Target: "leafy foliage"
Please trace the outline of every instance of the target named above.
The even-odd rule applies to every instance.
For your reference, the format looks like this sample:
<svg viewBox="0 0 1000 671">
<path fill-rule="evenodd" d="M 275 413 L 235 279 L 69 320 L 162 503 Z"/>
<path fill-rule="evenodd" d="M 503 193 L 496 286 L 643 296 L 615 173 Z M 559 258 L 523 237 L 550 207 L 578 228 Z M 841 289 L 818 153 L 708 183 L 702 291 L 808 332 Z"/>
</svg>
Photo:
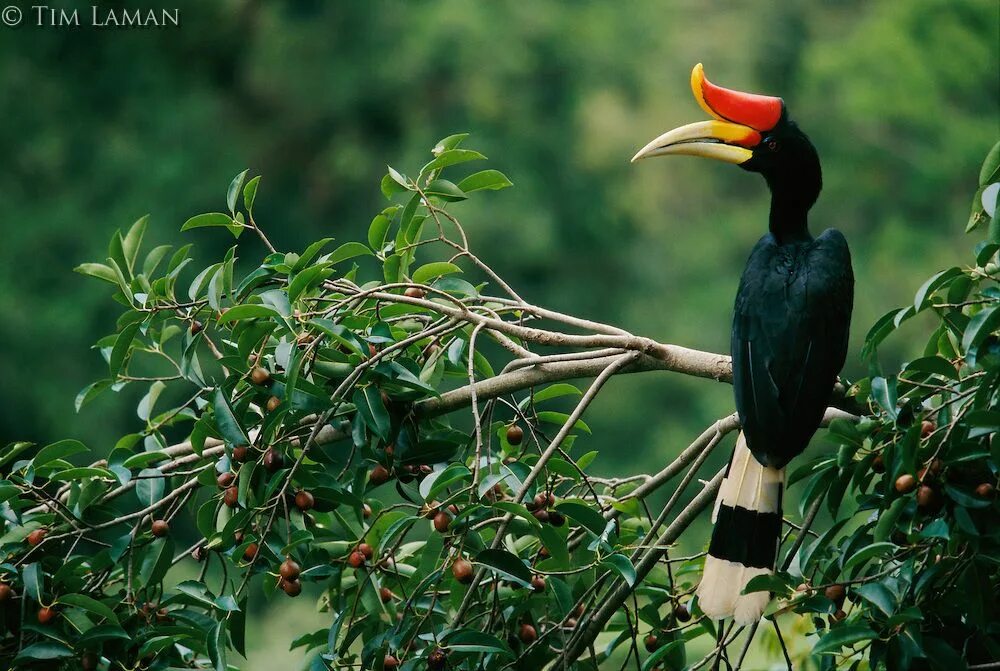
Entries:
<svg viewBox="0 0 1000 671">
<path fill-rule="evenodd" d="M 736 423 L 723 419 L 657 475 L 605 480 L 588 474 L 596 453 L 576 448 L 591 431 L 581 416 L 606 379 L 617 372 L 666 367 L 649 340 L 528 304 L 470 249 L 454 207 L 471 196 L 512 186 L 502 172 L 476 169 L 485 156 L 465 146 L 462 134 L 441 139 L 415 177 L 389 167 L 380 189 L 391 204 L 373 217 L 364 242 L 321 239 L 297 253 L 276 251 L 253 215 L 262 181 L 243 172 L 228 186 L 225 211 L 191 217 L 182 229 L 216 227 L 225 236 L 256 235 L 272 251 L 259 264 L 244 269 L 237 243 L 218 261 L 196 271 L 191 245 L 142 249 L 146 218 L 113 237 L 105 260 L 76 269 L 109 284 L 121 311 L 115 331 L 97 342 L 109 375 L 79 392 L 78 409 L 105 391 L 140 385 L 146 390 L 136 410 L 143 428 L 120 439 L 106 459 L 81 466 L 84 445 L 68 439 L 42 447 L 13 443 L 1 455 L 3 661 L 26 668 L 174 668 L 226 669 L 245 648 L 245 626 L 250 600 L 312 593 L 332 624 L 291 642 L 309 651 L 311 668 L 452 669 L 542 668 L 562 658 L 574 668 L 612 658 L 634 659 L 644 670 L 701 668 L 734 639 L 705 619 L 691 597 L 703 556 L 671 557 L 669 546 L 709 499 L 672 511 L 706 457 Z M 851 385 L 847 400 L 862 417 L 834 420 L 828 433 L 838 452 L 798 466 L 789 480 L 802 488 L 802 526 L 791 529 L 782 572 L 748 586 L 775 592 L 770 613 L 813 623 L 819 637 L 802 665 L 867 664 L 869 668 L 958 667 L 999 656 L 994 610 L 997 590 L 997 387 L 1000 383 L 1000 294 L 995 287 L 999 243 L 993 223 L 972 267 L 947 269 L 921 287 L 912 305 L 889 314 L 873 327 L 865 343 L 872 375 Z M 897 327 L 920 312 L 938 320 L 923 356 L 890 374 L 879 365 L 878 347 Z M 662 514 L 646 509 L 644 498 L 688 469 Z M 982 187 L 996 179 L 996 150 L 983 171 Z M 689 654 L 701 638 L 714 649 L 700 661 Z M 810 531 L 821 509 L 831 517 L 826 530 Z M 586 392 L 564 380 L 596 376 Z M 554 347 L 558 353 L 540 360 L 531 347 Z M 627 602 L 613 602 L 619 586 L 631 594 Z"/>
</svg>

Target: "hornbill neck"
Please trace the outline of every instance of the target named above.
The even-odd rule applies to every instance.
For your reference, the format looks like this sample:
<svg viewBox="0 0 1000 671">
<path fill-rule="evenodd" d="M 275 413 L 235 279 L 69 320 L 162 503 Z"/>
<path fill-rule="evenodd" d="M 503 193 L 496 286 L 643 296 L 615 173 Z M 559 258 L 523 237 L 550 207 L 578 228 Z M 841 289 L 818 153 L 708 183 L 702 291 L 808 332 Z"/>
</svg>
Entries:
<svg viewBox="0 0 1000 671">
<path fill-rule="evenodd" d="M 808 214 L 809 206 L 793 198 L 784 197 L 778 193 L 772 192 L 772 199 L 769 220 L 769 229 L 779 244 L 792 243 L 811 240 L 811 236 L 808 229 Z"/>
</svg>

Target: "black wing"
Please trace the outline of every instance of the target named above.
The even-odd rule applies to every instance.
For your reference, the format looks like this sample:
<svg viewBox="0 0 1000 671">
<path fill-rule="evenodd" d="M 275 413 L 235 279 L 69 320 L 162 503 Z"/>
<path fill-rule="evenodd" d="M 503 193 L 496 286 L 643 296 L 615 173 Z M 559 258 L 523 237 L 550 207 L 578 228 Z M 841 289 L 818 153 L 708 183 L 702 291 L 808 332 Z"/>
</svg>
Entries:
<svg viewBox="0 0 1000 671">
<path fill-rule="evenodd" d="M 854 285 L 849 249 L 843 235 L 832 229 L 807 242 L 779 245 L 770 234 L 761 239 L 752 251 L 737 294 L 732 334 L 733 373 L 736 404 L 750 449 L 762 464 L 779 468 L 804 450 L 820 422 L 846 355 Z"/>
</svg>

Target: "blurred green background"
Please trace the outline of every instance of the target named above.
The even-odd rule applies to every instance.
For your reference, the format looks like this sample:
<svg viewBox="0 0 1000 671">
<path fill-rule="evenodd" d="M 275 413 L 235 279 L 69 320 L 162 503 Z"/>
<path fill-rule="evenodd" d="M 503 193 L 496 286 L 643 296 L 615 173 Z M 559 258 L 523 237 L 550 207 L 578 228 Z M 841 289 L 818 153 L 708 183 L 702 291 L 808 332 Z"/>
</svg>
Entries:
<svg viewBox="0 0 1000 671">
<path fill-rule="evenodd" d="M 661 341 L 727 352 L 731 303 L 746 254 L 765 229 L 768 198 L 760 177 L 694 158 L 628 164 L 634 150 L 668 128 L 704 118 L 688 90 L 689 68 L 701 60 L 711 80 L 727 86 L 782 96 L 823 157 L 825 187 L 810 224 L 814 233 L 835 225 L 851 242 L 859 286 L 847 375 L 864 375 L 857 348 L 869 325 L 883 312 L 909 300 L 917 286 L 937 269 L 967 261 L 973 242 L 962 234 L 981 161 L 1000 133 L 998 46 L 1000 17 L 997 0 L 838 0 L 823 2 L 471 2 L 467 0 L 295 2 L 176 2 L 182 26 L 123 30 L 0 25 L 0 81 L 6 102 L 0 127 L 0 218 L 4 263 L 0 264 L 0 372 L 6 384 L 0 411 L 0 440 L 78 438 L 100 451 L 137 426 L 132 392 L 104 396 L 76 416 L 72 397 L 107 368 L 90 344 L 113 329 L 117 309 L 104 286 L 71 273 L 77 262 L 103 259 L 109 234 L 149 212 L 153 244 L 195 241 L 202 266 L 232 242 L 214 230 L 181 237 L 177 228 L 191 214 L 220 209 L 228 180 L 246 166 L 262 174 L 256 218 L 281 249 L 299 249 L 315 238 L 363 239 L 372 215 L 385 206 L 377 185 L 387 163 L 406 170 L 422 164 L 436 139 L 462 130 L 517 187 L 457 206 L 475 249 L 529 300 L 558 310 L 616 324 Z M 729 387 L 660 373 L 618 378 L 587 415 L 594 432 L 587 449 L 631 445 L 596 464 L 609 474 L 656 470 L 714 419 L 732 411 Z M 255 625 L 252 670 L 288 661 L 287 640 L 324 622 L 302 598 Z M 919 348 L 920 323 L 915 320 L 883 355 L 896 360 Z"/>
</svg>

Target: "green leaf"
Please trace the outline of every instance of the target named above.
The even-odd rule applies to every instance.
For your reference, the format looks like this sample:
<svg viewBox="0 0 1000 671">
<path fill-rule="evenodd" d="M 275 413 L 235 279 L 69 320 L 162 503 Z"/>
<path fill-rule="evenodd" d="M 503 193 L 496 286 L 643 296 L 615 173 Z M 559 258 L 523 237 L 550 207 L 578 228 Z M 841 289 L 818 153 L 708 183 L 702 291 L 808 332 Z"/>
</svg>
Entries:
<svg viewBox="0 0 1000 671">
<path fill-rule="evenodd" d="M 325 263 L 307 268 L 298 273 L 288 287 L 288 300 L 293 303 L 296 301 L 303 292 L 322 282 L 334 273 L 333 269 Z"/>
<path fill-rule="evenodd" d="M 456 462 L 449 465 L 440 471 L 436 471 L 428 475 L 421 483 L 420 488 L 421 494 L 425 500 L 430 500 L 435 498 L 437 494 L 443 491 L 453 484 L 467 480 L 471 480 L 472 474 L 465 464 Z"/>
<path fill-rule="evenodd" d="M 230 308 L 218 319 L 218 323 L 222 324 L 244 319 L 281 317 L 281 314 L 273 308 L 265 305 L 253 304 L 244 304 Z"/>
<path fill-rule="evenodd" d="M 171 565 L 174 547 L 173 541 L 169 538 L 156 538 L 141 552 L 141 563 L 139 568 L 138 577 L 141 586 L 153 586 L 162 581 Z"/>
<path fill-rule="evenodd" d="M 447 180 L 442 179 L 438 179 L 433 181 L 424 189 L 424 193 L 428 196 L 432 196 L 437 197 L 448 202 L 453 202 L 466 199 L 467 195 L 458 187 L 453 183 Z"/>
<path fill-rule="evenodd" d="M 482 154 L 474 150 L 452 149 L 448 149 L 440 153 L 431 161 L 426 164 L 421 170 L 421 175 L 425 175 L 434 170 L 439 170 L 445 167 L 475 160 L 484 160 L 487 158 Z"/>
<path fill-rule="evenodd" d="M 136 495 L 139 501 L 144 508 L 154 505 L 162 499 L 165 489 L 165 478 L 161 472 L 157 469 L 148 468 L 140 471 L 139 476 L 136 481 Z"/>
<path fill-rule="evenodd" d="M 373 431 L 384 441 L 388 441 L 391 428 L 391 420 L 387 410 L 382 402 L 380 391 L 373 385 L 369 385 L 354 392 L 353 401 L 366 424 Z"/>
<path fill-rule="evenodd" d="M 203 213 L 190 218 L 181 226 L 181 232 L 197 228 L 210 227 L 222 227 L 232 229 L 234 225 L 233 218 L 229 215 L 222 213 Z"/>
<path fill-rule="evenodd" d="M 962 343 L 962 348 L 967 352 L 973 347 L 979 345 L 986 337 L 1000 326 L 1000 311 L 995 307 L 987 307 L 974 315 L 970 320 L 963 336 Z"/>
<path fill-rule="evenodd" d="M 460 133 L 450 135 L 437 142 L 430 152 L 436 157 L 444 152 L 450 150 L 457 148 L 469 135 L 469 133 Z"/>
<path fill-rule="evenodd" d="M 249 445 L 250 441 L 241 426 L 226 396 L 221 388 L 217 388 L 213 396 L 213 408 L 216 424 L 224 440 L 232 446 Z"/>
<path fill-rule="evenodd" d="M 58 459 L 64 459 L 71 455 L 87 451 L 86 446 L 82 442 L 72 439 L 64 439 L 48 445 L 42 448 L 32 460 L 32 467 L 36 470 L 49 463 Z"/>
<path fill-rule="evenodd" d="M 443 639 L 443 643 L 450 651 L 462 653 L 498 653 L 512 658 L 514 654 L 510 648 L 496 637 L 483 632 L 467 629 L 457 631 Z"/>
<path fill-rule="evenodd" d="M 521 559 L 515 555 L 505 550 L 488 548 L 477 554 L 474 561 L 484 565 L 502 578 L 518 583 L 523 587 L 530 587 L 530 582 L 532 578 L 531 572 Z"/>
<path fill-rule="evenodd" d="M 113 473 L 106 469 L 94 467 L 79 467 L 62 470 L 52 474 L 49 479 L 53 481 L 65 481 L 80 480 L 84 478 L 91 478 L 95 477 L 100 478 L 115 479 Z"/>
<path fill-rule="evenodd" d="M 109 367 L 111 376 L 116 377 L 121 370 L 128 355 L 133 341 L 141 326 L 141 322 L 134 322 L 124 327 L 119 334 L 112 349 L 109 359 Z"/>
<path fill-rule="evenodd" d="M 34 660 L 48 660 L 72 657 L 75 653 L 64 644 L 52 641 L 42 641 L 44 642 L 35 643 L 22 649 L 14 659 L 15 664 L 18 662 L 26 662 Z"/>
<path fill-rule="evenodd" d="M 244 204 L 247 211 L 252 213 L 258 186 L 262 176 L 258 175 L 248 181 L 243 190 Z"/>
<path fill-rule="evenodd" d="M 875 557 L 893 552 L 897 549 L 895 544 L 888 542 L 877 542 L 867 546 L 851 555 L 842 568 L 845 573 L 855 567 L 863 565 Z"/>
<path fill-rule="evenodd" d="M 226 620 L 219 620 L 208 634 L 208 652 L 215 671 L 227 671 Z"/>
<path fill-rule="evenodd" d="M 954 365 L 945 359 L 939 356 L 928 356 L 913 360 L 905 364 L 903 370 L 908 373 L 912 372 L 921 373 L 925 373 L 931 375 L 937 375 L 951 379 L 958 380 L 959 376 Z M 916 376 L 907 376 L 908 379 L 912 379 Z"/>
<path fill-rule="evenodd" d="M 538 391 L 533 396 L 534 403 L 539 403 L 556 398 L 568 395 L 579 396 L 583 394 L 578 388 L 571 384 L 565 383 L 556 383 Z"/>
<path fill-rule="evenodd" d="M 118 285 L 117 276 L 113 269 L 107 265 L 96 263 L 84 263 L 74 267 L 74 272 L 104 280 L 112 284 Z"/>
<path fill-rule="evenodd" d="M 873 582 L 859 585 L 853 589 L 853 594 L 857 595 L 869 602 L 882 611 L 885 615 L 890 616 L 895 612 L 896 606 L 896 600 L 891 591 L 882 583 Z"/>
<path fill-rule="evenodd" d="M 421 284 L 427 284 L 435 278 L 454 273 L 458 273 L 462 272 L 461 268 L 449 262 L 432 262 L 419 267 L 412 274 L 411 278 L 414 283 Z"/>
<path fill-rule="evenodd" d="M 467 194 L 479 190 L 498 190 L 512 186 L 512 182 L 500 171 L 489 169 L 472 174 L 459 182 L 458 187 L 461 191 Z"/>
<path fill-rule="evenodd" d="M 537 413 L 538 420 L 544 422 L 562 426 L 570 419 L 570 415 L 565 413 L 552 411 L 543 411 Z M 582 419 L 578 419 L 573 426 L 574 429 L 580 430 L 589 435 L 591 434 L 591 429 Z"/>
<path fill-rule="evenodd" d="M 616 571 L 625 580 L 629 587 L 634 587 L 637 577 L 635 568 L 629 558 L 620 553 L 614 553 L 605 557 L 601 562 L 601 566 L 610 568 Z"/>
<path fill-rule="evenodd" d="M 981 167 L 979 178 L 979 186 L 985 186 L 997 180 L 1000 176 L 1000 140 L 991 148 Z"/>
<path fill-rule="evenodd" d="M 838 654 L 843 647 L 852 646 L 858 643 L 871 640 L 876 637 L 876 633 L 867 625 L 861 624 L 852 624 L 844 626 L 835 627 L 819 641 L 813 650 L 813 654 Z"/>
<path fill-rule="evenodd" d="M 588 505 L 575 501 L 562 501 L 555 506 L 555 509 L 572 519 L 584 527 L 596 536 L 600 537 L 604 532 L 608 524 L 603 515 Z"/>
<path fill-rule="evenodd" d="M 149 215 L 147 214 L 136 221 L 130 228 L 122 242 L 122 250 L 128 267 L 130 271 L 134 271 L 135 267 L 135 263 L 148 222 Z"/>
<path fill-rule="evenodd" d="M 369 227 L 367 238 L 370 248 L 376 251 L 380 251 L 384 246 L 388 230 L 391 224 L 391 220 L 384 214 L 379 214 L 374 217 Z"/>
<path fill-rule="evenodd" d="M 113 610 L 103 603 L 83 594 L 67 594 L 59 597 L 59 602 L 65 605 L 73 606 L 82 609 L 107 620 L 114 624 L 119 624 L 119 621 Z"/>
<path fill-rule="evenodd" d="M 963 275 L 961 269 L 957 267 L 952 267 L 936 274 L 927 280 L 919 289 L 916 293 L 913 304 L 915 310 L 919 311 L 924 307 L 924 303 L 930 295 L 956 277 Z"/>
<path fill-rule="evenodd" d="M 334 265 L 348 259 L 363 255 L 372 256 L 374 252 L 365 245 L 357 242 L 349 242 L 340 246 L 333 252 L 327 260 L 329 264 Z"/>
<path fill-rule="evenodd" d="M 237 175 L 230 184 L 227 191 L 227 205 L 235 217 L 236 202 L 249 169 L 246 169 Z"/>
</svg>

